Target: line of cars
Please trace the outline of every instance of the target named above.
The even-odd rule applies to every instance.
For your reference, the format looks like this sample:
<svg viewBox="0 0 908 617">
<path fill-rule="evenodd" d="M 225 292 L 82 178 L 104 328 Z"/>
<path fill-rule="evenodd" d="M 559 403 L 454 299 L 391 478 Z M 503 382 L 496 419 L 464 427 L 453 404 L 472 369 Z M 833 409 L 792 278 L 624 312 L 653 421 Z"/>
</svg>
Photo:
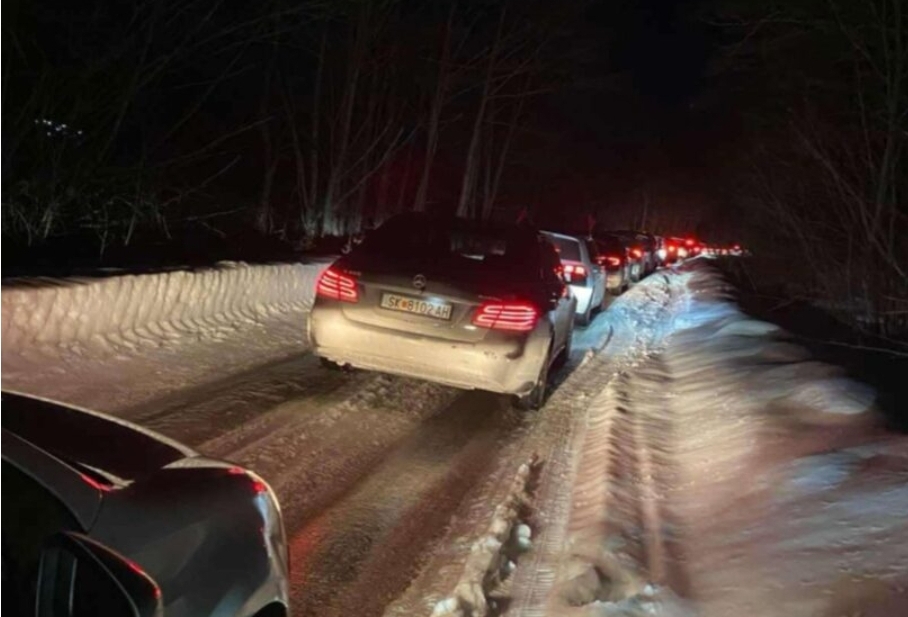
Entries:
<svg viewBox="0 0 908 617">
<path fill-rule="evenodd" d="M 364 241 L 325 270 L 317 283 L 316 296 L 306 329 L 311 349 L 330 368 L 359 368 L 418 378 L 466 389 L 479 389 L 512 396 L 518 408 L 538 409 L 545 401 L 551 369 L 569 357 L 575 323 L 584 326 L 608 303 L 608 295 L 617 295 L 658 267 L 656 237 L 633 232 L 614 232 L 580 235 L 538 230 L 525 224 L 505 225 L 418 213 L 409 213 L 393 217 L 364 237 Z"/>
<path fill-rule="evenodd" d="M 578 299 L 576 322 L 582 326 L 588 325 L 594 313 L 605 307 L 607 294 L 619 295 L 628 289 L 631 283 L 638 282 L 656 270 L 660 264 L 657 254 L 659 242 L 656 236 L 630 231 L 596 231 L 586 234 L 575 234 L 544 231 L 544 235 L 553 243 L 562 262 L 565 279 Z"/>
</svg>

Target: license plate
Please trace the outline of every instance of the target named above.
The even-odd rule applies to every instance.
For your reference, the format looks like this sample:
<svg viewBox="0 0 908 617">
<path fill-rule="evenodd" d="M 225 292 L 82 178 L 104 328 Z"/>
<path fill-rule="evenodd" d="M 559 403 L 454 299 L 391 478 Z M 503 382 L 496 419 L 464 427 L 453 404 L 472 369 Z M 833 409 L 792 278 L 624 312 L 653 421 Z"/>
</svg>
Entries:
<svg viewBox="0 0 908 617">
<path fill-rule="evenodd" d="M 433 301 L 387 293 L 382 294 L 380 306 L 386 309 L 432 317 L 438 319 L 450 320 L 452 312 L 452 304 L 439 301 Z"/>
</svg>

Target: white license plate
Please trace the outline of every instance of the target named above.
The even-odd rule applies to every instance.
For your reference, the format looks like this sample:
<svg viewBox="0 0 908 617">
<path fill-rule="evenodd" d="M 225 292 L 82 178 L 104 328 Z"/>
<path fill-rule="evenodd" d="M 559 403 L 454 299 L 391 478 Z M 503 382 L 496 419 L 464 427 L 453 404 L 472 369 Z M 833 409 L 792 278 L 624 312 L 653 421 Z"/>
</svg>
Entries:
<svg viewBox="0 0 908 617">
<path fill-rule="evenodd" d="M 403 312 L 427 316 L 439 319 L 450 320 L 452 312 L 452 305 L 441 301 L 431 301 L 423 299 L 404 296 L 388 293 L 382 294 L 380 306 L 383 308 Z"/>
</svg>

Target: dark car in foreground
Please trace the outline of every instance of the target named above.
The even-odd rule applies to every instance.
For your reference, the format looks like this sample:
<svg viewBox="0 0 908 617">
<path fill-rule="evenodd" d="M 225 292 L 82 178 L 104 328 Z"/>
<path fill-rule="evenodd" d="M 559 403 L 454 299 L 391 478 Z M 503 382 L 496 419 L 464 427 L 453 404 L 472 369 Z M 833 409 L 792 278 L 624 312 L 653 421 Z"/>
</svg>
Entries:
<svg viewBox="0 0 908 617">
<path fill-rule="evenodd" d="M 543 404 L 551 366 L 570 351 L 576 300 L 563 280 L 558 254 L 544 235 L 531 227 L 485 224 L 458 218 L 412 213 L 391 218 L 366 236 L 362 244 L 330 266 L 317 282 L 316 299 L 308 321 L 308 336 L 314 353 L 329 363 L 419 378 L 466 389 L 477 389 L 516 395 L 519 406 L 535 408 Z"/>
<path fill-rule="evenodd" d="M 113 417 L 17 393 L 2 392 L 2 538 L 3 606 L 12 615 L 87 617 L 91 615 L 194 617 L 202 616 L 275 617 L 288 614 L 287 547 L 279 505 L 270 487 L 253 472 L 226 462 L 209 459 L 165 437 Z"/>
</svg>

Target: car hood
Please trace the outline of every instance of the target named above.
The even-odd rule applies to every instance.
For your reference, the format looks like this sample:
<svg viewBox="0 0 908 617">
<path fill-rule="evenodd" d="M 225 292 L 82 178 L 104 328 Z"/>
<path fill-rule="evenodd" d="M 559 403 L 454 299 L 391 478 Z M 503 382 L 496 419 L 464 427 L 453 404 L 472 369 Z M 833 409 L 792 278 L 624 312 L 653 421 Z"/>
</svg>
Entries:
<svg viewBox="0 0 908 617">
<path fill-rule="evenodd" d="M 197 456 L 195 451 L 164 436 L 131 423 L 103 414 L 16 393 L 2 392 L 2 427 L 66 462 L 76 466 L 87 467 L 128 482 L 147 476 L 164 467 L 182 459 Z"/>
</svg>

